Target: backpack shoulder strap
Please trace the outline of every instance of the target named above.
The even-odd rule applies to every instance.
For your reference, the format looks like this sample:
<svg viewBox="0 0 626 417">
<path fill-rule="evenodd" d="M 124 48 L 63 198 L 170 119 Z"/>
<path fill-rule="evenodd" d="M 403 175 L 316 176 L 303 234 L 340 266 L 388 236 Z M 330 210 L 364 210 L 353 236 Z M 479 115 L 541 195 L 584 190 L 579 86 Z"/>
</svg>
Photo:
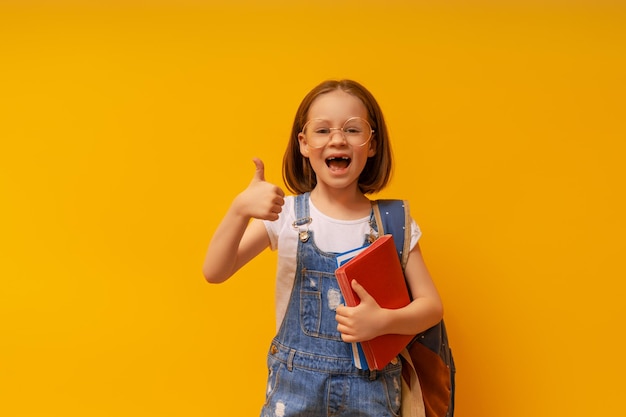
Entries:
<svg viewBox="0 0 626 417">
<path fill-rule="evenodd" d="M 386 200 L 375 200 L 372 204 L 379 235 L 389 234 L 393 235 L 395 245 L 403 268 L 405 267 L 410 250 L 410 240 L 411 232 L 409 203 L 405 200 L 398 200 L 388 199 Z"/>
</svg>

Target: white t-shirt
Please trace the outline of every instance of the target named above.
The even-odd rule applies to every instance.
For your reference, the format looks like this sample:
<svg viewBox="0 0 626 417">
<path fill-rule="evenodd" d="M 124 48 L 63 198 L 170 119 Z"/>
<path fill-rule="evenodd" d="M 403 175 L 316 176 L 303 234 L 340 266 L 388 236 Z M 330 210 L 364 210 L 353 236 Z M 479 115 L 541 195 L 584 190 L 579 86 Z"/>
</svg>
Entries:
<svg viewBox="0 0 626 417">
<path fill-rule="evenodd" d="M 275 293 L 276 313 L 276 328 L 279 328 L 287 308 L 295 276 L 298 239 L 298 230 L 291 225 L 296 220 L 294 204 L 295 200 L 294 196 L 287 196 L 278 220 L 274 221 L 263 221 L 269 236 L 271 250 L 278 250 L 278 258 Z M 315 207 L 311 200 L 309 200 L 310 217 L 314 220 L 308 225 L 308 230 L 313 231 L 316 246 L 324 252 L 341 253 L 362 246 L 365 238 L 370 232 L 369 216 L 354 220 L 337 220 L 323 214 Z M 421 236 L 421 230 L 412 218 L 411 223 L 411 239 L 410 250 L 414 248 Z"/>
</svg>

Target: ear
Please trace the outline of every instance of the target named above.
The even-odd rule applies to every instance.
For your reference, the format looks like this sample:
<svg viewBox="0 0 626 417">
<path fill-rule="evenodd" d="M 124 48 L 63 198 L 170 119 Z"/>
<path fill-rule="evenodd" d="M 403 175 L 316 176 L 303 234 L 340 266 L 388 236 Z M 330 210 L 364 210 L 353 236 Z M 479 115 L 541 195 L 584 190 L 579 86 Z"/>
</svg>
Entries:
<svg viewBox="0 0 626 417">
<path fill-rule="evenodd" d="M 303 157 L 308 158 L 309 156 L 309 150 L 305 135 L 303 133 L 299 133 L 298 135 L 298 139 L 300 151 Z"/>
<path fill-rule="evenodd" d="M 376 155 L 376 148 L 377 143 L 375 139 L 373 138 L 372 137 L 369 144 L 368 157 L 372 157 Z"/>
</svg>

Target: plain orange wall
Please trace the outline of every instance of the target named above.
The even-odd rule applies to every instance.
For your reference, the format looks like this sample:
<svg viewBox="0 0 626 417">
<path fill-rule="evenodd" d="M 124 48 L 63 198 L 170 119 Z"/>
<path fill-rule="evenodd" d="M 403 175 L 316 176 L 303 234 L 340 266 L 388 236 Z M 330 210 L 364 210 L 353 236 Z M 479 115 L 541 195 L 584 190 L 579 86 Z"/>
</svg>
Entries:
<svg viewBox="0 0 626 417">
<path fill-rule="evenodd" d="M 273 331 L 273 282 L 275 253 L 265 252 L 225 285 L 209 286 L 199 272 L 210 236 L 233 196 L 252 178 L 254 155 L 265 160 L 268 179 L 281 185 L 281 157 L 297 105 L 308 90 L 326 78 L 353 78 L 367 85 L 378 98 L 388 119 L 396 158 L 394 183 L 380 196 L 410 199 L 413 215 L 424 230 L 423 250 L 445 303 L 447 324 L 457 363 L 457 416 L 566 416 L 616 415 L 621 409 L 625 346 L 620 334 L 625 319 L 624 206 L 626 7 L 596 2 L 523 3 L 370 1 L 162 2 L 70 2 L 3 2 L 0 6 L 0 246 L 0 416 L 256 416 L 265 392 L 265 352 Z"/>
</svg>

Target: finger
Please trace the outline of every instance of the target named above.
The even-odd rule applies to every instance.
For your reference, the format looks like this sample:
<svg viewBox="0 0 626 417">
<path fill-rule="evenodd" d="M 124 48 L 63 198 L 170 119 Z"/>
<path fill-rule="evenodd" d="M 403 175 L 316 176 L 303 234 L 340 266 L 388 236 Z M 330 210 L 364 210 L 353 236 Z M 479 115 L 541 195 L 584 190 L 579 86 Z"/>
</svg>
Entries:
<svg viewBox="0 0 626 417">
<path fill-rule="evenodd" d="M 264 170 L 264 164 L 262 160 L 258 158 L 253 158 L 253 161 L 256 167 L 255 172 L 253 179 L 255 181 L 265 181 Z"/>
<path fill-rule="evenodd" d="M 337 319 L 343 318 L 348 316 L 349 311 L 349 307 L 345 306 L 345 304 L 340 304 L 335 310 L 336 315 Z"/>
<path fill-rule="evenodd" d="M 345 335 L 352 335 L 353 331 L 352 333 L 351 329 L 347 324 L 343 323 L 338 323 L 337 327 L 337 331 Z"/>
<path fill-rule="evenodd" d="M 355 292 L 361 301 L 371 298 L 371 297 L 364 287 L 359 284 L 356 280 L 352 280 L 351 283 L 352 288 Z"/>
<path fill-rule="evenodd" d="M 343 331 L 338 330 L 340 334 L 343 341 L 349 343 L 356 342 L 357 340 L 357 338 L 355 336 L 355 335 L 345 332 L 344 328 Z"/>
<path fill-rule="evenodd" d="M 274 198 L 273 203 L 277 206 L 282 207 L 284 204 L 284 195 L 285 194 L 281 195 L 283 193 L 281 189 L 278 187 L 276 187 L 276 193 L 278 195 Z"/>
<path fill-rule="evenodd" d="M 338 324 L 342 325 L 346 325 L 348 320 L 348 318 L 344 315 L 339 312 L 337 312 L 335 316 L 335 320 L 336 320 Z"/>
</svg>

